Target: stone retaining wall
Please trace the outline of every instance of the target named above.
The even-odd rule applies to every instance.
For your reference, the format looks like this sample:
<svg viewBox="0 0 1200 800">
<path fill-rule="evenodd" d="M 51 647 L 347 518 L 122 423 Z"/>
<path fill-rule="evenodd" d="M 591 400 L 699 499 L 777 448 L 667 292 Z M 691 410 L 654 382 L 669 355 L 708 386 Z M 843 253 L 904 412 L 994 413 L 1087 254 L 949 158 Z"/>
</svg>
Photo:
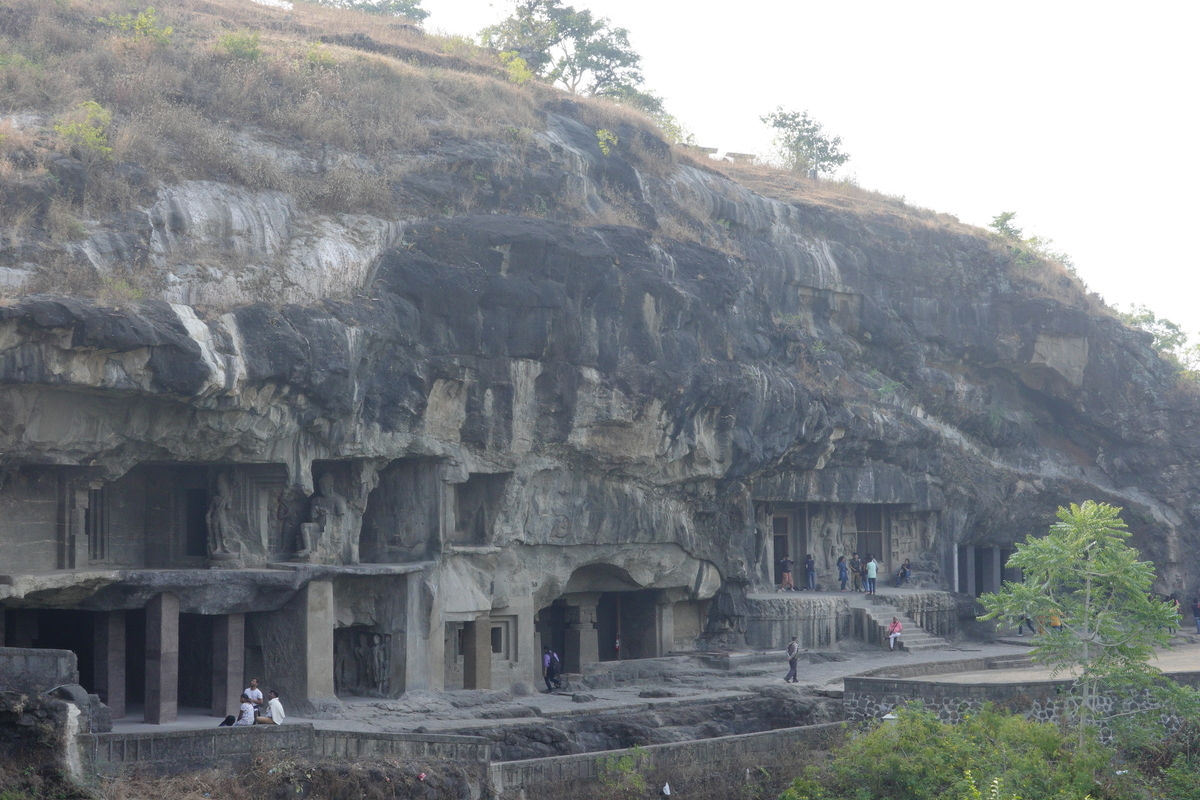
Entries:
<svg viewBox="0 0 1200 800">
<path fill-rule="evenodd" d="M 999 683 L 948 683 L 890 678 L 855 676 L 844 679 L 843 706 L 847 720 L 854 721 L 879 718 L 902 705 L 918 700 L 945 722 L 959 722 L 965 714 L 978 712 L 986 703 L 1040 721 L 1058 721 L 1063 714 L 1072 712 L 1079 702 L 1070 692 L 1072 680 L 1039 680 Z M 1099 705 L 1101 712 L 1106 714 L 1115 710 L 1150 710 L 1156 705 L 1148 699 L 1117 699 L 1102 696 Z M 1167 675 L 1178 682 L 1200 688 L 1200 671 Z"/>
<path fill-rule="evenodd" d="M 670 782 L 674 792 L 684 797 L 701 787 L 726 786 L 732 797 L 750 774 L 753 782 L 766 773 L 788 781 L 845 730 L 842 723 L 826 724 L 620 750 L 497 763 L 492 764 L 489 770 L 492 789 L 497 800 L 557 800 L 564 796 L 583 798 L 611 796 L 616 790 L 612 787 L 622 776 L 616 764 L 624 756 L 632 756 L 631 771 L 641 776 L 657 790 L 663 782 Z"/>
<path fill-rule="evenodd" d="M 209 729 L 163 732 L 115 733 L 80 735 L 78 739 L 81 753 L 95 774 L 106 776 L 135 773 L 161 775 L 246 763 L 257 755 L 359 758 L 390 758 L 452 760 L 471 771 L 470 764 L 478 764 L 478 779 L 483 780 L 484 766 L 490 761 L 490 742 L 479 737 L 405 734 L 374 734 L 340 731 L 315 730 L 311 724 L 286 724 L 278 726 L 214 727 Z"/>
<path fill-rule="evenodd" d="M 77 684 L 79 680 L 76 654 L 69 650 L 0 647 L 0 689 L 25 693 L 42 691 L 65 684 Z"/>
</svg>

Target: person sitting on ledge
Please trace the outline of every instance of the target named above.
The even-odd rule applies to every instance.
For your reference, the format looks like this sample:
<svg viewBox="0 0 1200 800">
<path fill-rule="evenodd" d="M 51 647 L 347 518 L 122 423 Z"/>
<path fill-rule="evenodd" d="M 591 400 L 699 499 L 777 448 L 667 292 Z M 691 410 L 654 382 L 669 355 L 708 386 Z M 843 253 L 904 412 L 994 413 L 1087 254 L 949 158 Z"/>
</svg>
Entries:
<svg viewBox="0 0 1200 800">
<path fill-rule="evenodd" d="M 241 694 L 241 700 L 238 719 L 233 724 L 233 726 L 247 726 L 255 724 L 255 707 L 250 698 L 246 693 Z"/>
<path fill-rule="evenodd" d="M 265 715 L 255 716 L 255 724 L 281 724 L 286 716 L 283 709 L 277 692 L 272 689 L 269 693 L 269 700 L 266 706 Z"/>
<path fill-rule="evenodd" d="M 910 559 L 906 558 L 896 575 L 896 587 L 899 588 L 911 580 L 912 574 L 912 567 Z"/>
</svg>

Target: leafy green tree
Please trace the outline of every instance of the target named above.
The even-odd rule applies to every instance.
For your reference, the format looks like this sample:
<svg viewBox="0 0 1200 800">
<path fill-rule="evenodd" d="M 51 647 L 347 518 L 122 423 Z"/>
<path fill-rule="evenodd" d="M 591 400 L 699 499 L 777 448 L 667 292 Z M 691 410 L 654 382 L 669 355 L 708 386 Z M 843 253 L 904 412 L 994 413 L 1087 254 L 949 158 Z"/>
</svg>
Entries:
<svg viewBox="0 0 1200 800">
<path fill-rule="evenodd" d="M 780 106 L 777 110 L 761 117 L 761 121 L 776 130 L 775 144 L 779 155 L 785 166 L 793 171 L 806 172 L 813 167 L 819 174 L 828 174 L 848 161 L 850 156 L 840 151 L 841 137 L 827 135 L 819 122 L 809 116 L 808 112 L 786 111 Z"/>
<path fill-rule="evenodd" d="M 1168 628 L 1179 624 L 1174 608 L 1150 595 L 1156 572 L 1151 562 L 1139 560 L 1139 552 L 1127 544 L 1128 534 L 1119 509 L 1108 504 L 1090 501 L 1057 510 L 1058 521 L 1043 538 L 1026 537 L 1006 565 L 1022 570 L 1022 582 L 1005 582 L 1000 591 L 979 598 L 987 612 L 981 619 L 1018 623 L 1026 617 L 1061 620 L 1061 631 L 1049 630 L 1034 637 L 1033 659 L 1051 665 L 1054 674 L 1073 673 L 1079 702 L 1075 712 L 1081 745 L 1087 728 L 1103 718 L 1100 709 L 1100 695 L 1131 696 L 1149 692 L 1163 702 L 1189 702 L 1190 695 L 1149 663 L 1155 647 L 1169 644 Z"/>
<path fill-rule="evenodd" d="M 420 7 L 422 0 L 314 0 L 320 5 L 337 8 L 357 10 L 377 15 L 403 17 L 418 22 L 422 21 L 429 16 L 429 12 Z"/>
<path fill-rule="evenodd" d="M 997 233 L 1006 238 L 1021 240 L 1023 237 L 1023 231 L 1012 224 L 1012 220 L 1016 217 L 1016 212 L 1006 211 L 995 216 L 989 226 L 994 229 Z"/>
<path fill-rule="evenodd" d="M 590 10 L 561 5 L 561 0 L 519 0 L 512 14 L 498 24 L 484 29 L 480 34 L 483 44 L 506 53 L 516 53 L 536 76 L 564 87 L 573 94 L 604 95 L 640 85 L 643 81 L 640 68 L 641 56 L 632 49 L 626 28 L 612 27 L 608 19 L 594 16 Z"/>
<path fill-rule="evenodd" d="M 622 105 L 637 109 L 652 119 L 669 142 L 689 146 L 695 146 L 695 137 L 682 124 L 678 119 L 667 111 L 663 98 L 651 91 L 643 91 L 631 86 L 619 86 L 605 92 L 604 96 Z"/>
</svg>

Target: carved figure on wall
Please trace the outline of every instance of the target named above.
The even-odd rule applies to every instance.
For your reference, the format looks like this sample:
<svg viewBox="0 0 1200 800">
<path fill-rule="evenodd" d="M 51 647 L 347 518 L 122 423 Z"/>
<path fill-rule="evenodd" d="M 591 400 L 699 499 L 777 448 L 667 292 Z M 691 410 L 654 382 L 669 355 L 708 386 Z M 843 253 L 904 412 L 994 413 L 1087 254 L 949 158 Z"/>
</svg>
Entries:
<svg viewBox="0 0 1200 800">
<path fill-rule="evenodd" d="M 335 691 L 339 694 L 350 694 L 362 696 L 387 696 L 390 683 L 390 657 L 389 653 L 390 635 L 367 632 L 360 625 L 346 629 L 335 631 L 334 653 L 334 669 Z"/>
<path fill-rule="evenodd" d="M 229 540 L 237 536 L 236 528 L 233 518 L 233 496 L 229 475 L 223 472 L 217 475 L 216 483 L 217 489 L 210 503 L 206 516 L 209 541 L 209 554 L 214 555 L 230 554 Z"/>
<path fill-rule="evenodd" d="M 301 524 L 300 528 L 302 549 L 297 555 L 301 557 L 316 557 L 318 552 L 330 556 L 339 555 L 345 536 L 347 502 L 335 489 L 333 474 L 325 473 L 318 480 L 318 493 L 313 496 L 310 507 L 310 522 Z M 351 563 L 358 563 L 357 540 L 352 545 L 352 554 Z"/>
</svg>

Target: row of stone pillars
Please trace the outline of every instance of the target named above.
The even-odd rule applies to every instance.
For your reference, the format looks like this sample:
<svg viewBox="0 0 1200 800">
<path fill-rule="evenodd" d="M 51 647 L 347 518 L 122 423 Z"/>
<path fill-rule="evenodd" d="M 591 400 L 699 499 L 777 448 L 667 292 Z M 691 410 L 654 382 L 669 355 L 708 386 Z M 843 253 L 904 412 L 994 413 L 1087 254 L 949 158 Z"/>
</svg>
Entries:
<svg viewBox="0 0 1200 800">
<path fill-rule="evenodd" d="M 174 594 L 163 593 L 150 600 L 146 607 L 144 722 L 151 724 L 173 723 L 178 717 L 179 646 L 179 600 Z M 218 615 L 214 620 L 213 633 L 212 715 L 222 717 L 234 712 L 239 705 L 244 669 L 245 614 Z M 101 695 L 114 718 L 124 717 L 126 712 L 125 682 L 126 674 L 125 611 L 110 611 L 99 614 L 94 629 L 94 675 L 97 693 Z"/>
</svg>

